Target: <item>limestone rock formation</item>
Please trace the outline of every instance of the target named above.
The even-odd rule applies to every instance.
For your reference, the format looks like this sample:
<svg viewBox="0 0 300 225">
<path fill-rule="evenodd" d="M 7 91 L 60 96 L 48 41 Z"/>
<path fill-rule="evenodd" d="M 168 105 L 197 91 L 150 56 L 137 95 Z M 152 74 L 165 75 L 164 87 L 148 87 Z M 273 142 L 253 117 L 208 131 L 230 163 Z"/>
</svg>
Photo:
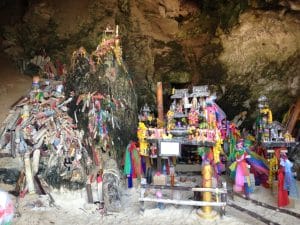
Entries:
<svg viewBox="0 0 300 225">
<path fill-rule="evenodd" d="M 128 142 L 134 138 L 137 121 L 137 112 L 136 97 L 131 78 L 123 61 L 122 56 L 122 50 L 118 33 L 118 27 L 117 30 L 107 27 L 102 35 L 102 39 L 95 51 L 89 53 L 82 47 L 74 51 L 71 64 L 71 68 L 66 80 L 66 95 L 75 95 L 76 97 L 71 105 L 69 113 L 77 120 L 79 128 L 84 130 L 86 138 L 90 135 L 95 142 L 99 147 L 97 150 L 106 152 L 111 155 L 114 159 L 122 157 L 121 152 L 126 146 Z M 82 101 L 78 100 L 80 95 L 91 96 L 91 92 L 98 97 L 89 97 L 88 103 L 92 99 L 94 106 L 87 106 L 86 99 L 82 98 Z M 92 130 L 97 130 L 94 135 Z M 102 152 L 98 154 L 103 156 Z M 104 163 L 106 161 L 102 156 Z"/>
<path fill-rule="evenodd" d="M 2 49 L 16 61 L 21 59 L 30 60 L 40 48 L 44 48 L 50 57 L 69 64 L 72 52 L 83 45 L 89 52 L 93 51 L 99 43 L 102 32 L 109 23 L 112 27 L 118 23 L 122 37 L 122 45 L 125 51 L 123 58 L 133 82 L 134 87 L 138 97 L 138 109 L 146 102 L 155 110 L 155 90 L 157 81 L 163 81 L 165 99 L 168 99 L 172 87 L 184 87 L 203 84 L 215 85 L 219 96 L 218 102 L 231 118 L 238 113 L 245 110 L 254 112 L 257 98 L 260 94 L 264 94 L 271 99 L 270 103 L 276 119 L 280 114 L 288 109 L 288 105 L 294 101 L 295 96 L 299 95 L 299 12 L 292 10 L 286 10 L 283 16 L 281 12 L 286 8 L 276 0 L 227 1 L 209 0 L 198 1 L 194 0 L 183 1 L 179 0 L 84 0 L 78 1 L 40 0 L 28 1 L 22 0 L 28 3 L 21 16 L 22 20 L 2 27 Z"/>
<path fill-rule="evenodd" d="M 270 106 L 274 111 L 276 116 L 288 107 L 300 93 L 299 83 L 300 75 L 300 16 L 287 15 L 282 19 L 277 12 L 257 11 L 249 11 L 241 15 L 239 21 L 239 25 L 234 27 L 230 33 L 221 35 L 220 37 L 223 50 L 219 57 L 220 61 L 226 66 L 227 74 L 226 82 L 228 91 L 239 93 L 240 97 L 239 100 L 243 100 L 244 104 L 249 110 L 256 105 L 256 101 L 260 95 L 266 95 L 270 100 Z M 243 95 L 246 98 L 242 99 Z"/>
</svg>

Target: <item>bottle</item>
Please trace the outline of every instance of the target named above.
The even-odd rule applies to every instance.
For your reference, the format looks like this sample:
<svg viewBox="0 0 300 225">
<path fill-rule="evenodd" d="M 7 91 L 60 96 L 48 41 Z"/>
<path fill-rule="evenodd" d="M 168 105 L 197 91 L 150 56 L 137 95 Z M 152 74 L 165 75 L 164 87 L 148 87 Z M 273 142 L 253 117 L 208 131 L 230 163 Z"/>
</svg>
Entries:
<svg viewBox="0 0 300 225">
<path fill-rule="evenodd" d="M 175 184 L 175 169 L 173 165 L 171 165 L 170 168 L 170 181 L 172 188 Z"/>
<path fill-rule="evenodd" d="M 167 175 L 166 164 L 164 164 L 163 167 L 162 171 L 164 175 Z"/>
<path fill-rule="evenodd" d="M 33 76 L 32 86 L 32 90 L 37 91 L 39 88 L 40 77 L 37 75 L 35 76 Z"/>
</svg>

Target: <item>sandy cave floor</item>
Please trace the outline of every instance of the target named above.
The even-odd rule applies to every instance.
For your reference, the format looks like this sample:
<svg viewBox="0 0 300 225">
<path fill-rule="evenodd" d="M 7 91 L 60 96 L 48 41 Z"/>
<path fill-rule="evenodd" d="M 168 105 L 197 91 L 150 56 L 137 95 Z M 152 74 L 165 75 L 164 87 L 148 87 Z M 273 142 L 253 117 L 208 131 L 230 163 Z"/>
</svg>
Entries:
<svg viewBox="0 0 300 225">
<path fill-rule="evenodd" d="M 257 220 L 228 206 L 227 213 L 223 218 L 218 218 L 212 221 L 202 219 L 196 214 L 197 208 L 189 206 L 180 206 L 168 205 L 162 210 L 158 209 L 154 203 L 145 203 L 146 210 L 143 215 L 140 214 L 138 198 L 140 192 L 139 188 L 127 189 L 124 181 L 123 183 L 122 194 L 122 210 L 118 213 L 106 214 L 97 209 L 97 205 L 87 204 L 87 198 L 85 190 L 76 191 L 58 190 L 53 190 L 52 193 L 56 206 L 49 206 L 49 201 L 48 196 L 31 195 L 27 194 L 24 198 L 16 199 L 13 195 L 12 197 L 16 207 L 16 215 L 12 223 L 18 225 L 61 224 L 84 225 L 101 224 L 117 224 L 121 225 L 130 224 L 141 224 L 145 225 L 166 224 L 201 224 L 223 224 L 232 225 L 255 224 L 264 224 Z M 8 113 L 10 106 L 22 96 L 27 93 L 31 86 L 31 77 L 20 74 L 13 65 L 4 56 L 0 55 L 0 64 L 1 68 L 0 73 L 0 121 L 3 121 Z M 279 212 L 267 210 L 243 199 L 235 198 L 235 203 L 248 208 L 258 213 L 263 216 L 280 224 L 299 224 L 300 220 L 294 217 L 279 213 Z M 257 187 L 254 194 L 251 195 L 251 198 L 276 206 L 276 201 L 270 190 L 261 187 Z M 0 168 L 22 168 L 22 159 L 0 158 Z M 14 186 L 0 183 L 0 189 L 8 191 L 14 189 Z M 294 207 L 288 209 L 300 213 L 300 201 L 297 200 Z M 300 183 L 298 181 L 298 188 Z"/>
<path fill-rule="evenodd" d="M 106 214 L 96 208 L 98 207 L 93 204 L 87 204 L 87 197 L 84 189 L 79 191 L 55 190 L 51 192 L 57 206 L 49 206 L 49 198 L 45 196 L 32 195 L 28 194 L 23 198 L 19 198 L 16 212 L 20 215 L 14 218 L 13 223 L 18 225 L 61 224 L 85 225 L 102 224 L 117 224 L 121 225 L 130 224 L 141 224 L 148 225 L 152 224 L 156 225 L 163 224 L 176 224 L 180 225 L 185 224 L 212 224 L 216 225 L 221 224 L 233 225 L 254 224 L 265 224 L 253 218 L 230 207 L 226 207 L 227 213 L 223 218 L 218 218 L 215 220 L 207 220 L 200 218 L 197 214 L 197 208 L 190 206 L 183 206 L 165 205 L 165 209 L 162 210 L 156 207 L 156 203 L 145 203 L 146 211 L 141 215 L 138 201 L 139 193 L 139 188 L 131 188 L 133 189 L 122 188 L 122 210 L 118 213 L 110 213 Z M 283 225 L 286 224 L 294 225 L 299 224 L 300 220 L 294 217 L 260 207 L 257 206 L 252 203 L 240 198 L 235 197 L 235 203 L 241 206 L 245 206 L 255 212 L 271 220 Z M 258 187 L 255 192 L 250 197 L 267 203 L 276 206 L 276 201 L 270 190 Z M 300 213 L 300 202 L 296 201 L 295 206 L 289 210 Z M 0 189 L 11 190 L 15 187 L 8 185 L 0 184 Z M 16 202 L 16 198 L 13 196 L 14 202 Z M 3 166 L 3 161 L 0 162 Z"/>
</svg>

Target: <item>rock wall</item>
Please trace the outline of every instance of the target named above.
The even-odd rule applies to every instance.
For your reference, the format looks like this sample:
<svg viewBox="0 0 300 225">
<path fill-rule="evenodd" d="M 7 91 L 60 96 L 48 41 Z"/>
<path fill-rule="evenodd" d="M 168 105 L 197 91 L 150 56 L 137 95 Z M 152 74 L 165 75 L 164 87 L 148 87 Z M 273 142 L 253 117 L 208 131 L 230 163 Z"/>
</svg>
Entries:
<svg viewBox="0 0 300 225">
<path fill-rule="evenodd" d="M 282 114 L 300 93 L 299 85 L 300 77 L 300 19 L 299 15 L 292 15 L 288 14 L 282 17 L 276 11 L 269 11 L 251 10 L 242 14 L 239 19 L 239 25 L 234 27 L 229 34 L 224 34 L 220 35 L 221 45 L 223 46 L 223 50 L 218 59 L 226 66 L 227 73 L 226 84 L 229 93 L 234 93 L 238 96 L 236 100 L 251 112 L 256 105 L 259 95 L 266 95 L 270 100 L 270 105 L 275 113 L 275 118 L 279 118 L 281 113 Z"/>
<path fill-rule="evenodd" d="M 69 63 L 73 51 L 83 45 L 90 52 L 95 49 L 99 42 L 102 32 L 108 24 L 114 25 L 119 23 L 122 39 L 123 57 L 126 64 L 138 97 L 138 109 L 146 102 L 155 110 L 155 90 L 157 81 L 163 81 L 166 105 L 172 87 L 185 87 L 190 85 L 209 84 L 214 84 L 219 95 L 218 102 L 231 118 L 236 114 L 245 110 L 255 115 L 256 99 L 260 94 L 264 94 L 271 99 L 271 107 L 275 115 L 275 119 L 280 119 L 279 115 L 284 112 L 299 94 L 299 25 L 299 13 L 285 6 L 279 5 L 277 0 L 226 1 L 210 0 L 197 1 L 193 0 L 84 0 L 79 1 L 36 0 L 28 1 L 22 17 L 22 21 L 2 27 L 2 49 L 15 60 L 24 59 L 28 60 L 41 48 L 45 48 L 47 53 L 52 57 Z"/>
</svg>

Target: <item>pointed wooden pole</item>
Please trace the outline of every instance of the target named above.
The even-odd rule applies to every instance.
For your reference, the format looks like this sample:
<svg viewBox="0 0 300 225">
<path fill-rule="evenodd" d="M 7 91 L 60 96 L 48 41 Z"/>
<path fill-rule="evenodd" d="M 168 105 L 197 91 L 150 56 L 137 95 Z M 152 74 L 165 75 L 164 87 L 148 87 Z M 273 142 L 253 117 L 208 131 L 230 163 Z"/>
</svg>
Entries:
<svg viewBox="0 0 300 225">
<path fill-rule="evenodd" d="M 157 85 L 157 104 L 158 116 L 159 122 L 161 122 L 162 123 L 164 119 L 163 110 L 163 91 L 162 82 L 158 82 Z"/>
<path fill-rule="evenodd" d="M 162 124 L 163 124 L 164 117 L 163 113 L 163 93 L 162 82 L 158 82 L 157 85 L 157 102 L 158 120 L 158 127 Z M 157 163 L 157 167 L 158 171 L 162 172 L 161 167 L 161 159 L 160 154 L 158 151 Z"/>
<path fill-rule="evenodd" d="M 288 132 L 292 135 L 293 133 L 293 131 L 297 122 L 297 121 L 300 117 L 300 99 L 299 97 L 296 103 L 293 107 L 290 114 L 289 119 L 288 119 L 286 127 Z"/>
</svg>

